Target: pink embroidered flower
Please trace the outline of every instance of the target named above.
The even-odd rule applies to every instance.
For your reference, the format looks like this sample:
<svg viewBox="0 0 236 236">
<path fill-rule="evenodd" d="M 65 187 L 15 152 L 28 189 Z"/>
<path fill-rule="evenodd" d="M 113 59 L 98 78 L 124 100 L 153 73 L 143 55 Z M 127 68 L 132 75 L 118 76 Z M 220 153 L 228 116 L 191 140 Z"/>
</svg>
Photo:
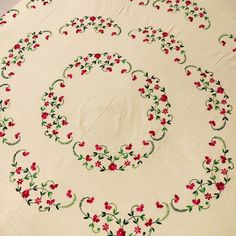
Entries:
<svg viewBox="0 0 236 236">
<path fill-rule="evenodd" d="M 137 225 L 134 229 L 135 234 L 140 234 L 141 232 L 141 228 L 138 226 Z"/>
<path fill-rule="evenodd" d="M 43 200 L 39 197 L 38 196 L 35 200 L 35 204 L 39 205 L 42 201 Z"/>
<path fill-rule="evenodd" d="M 205 199 L 210 200 L 212 199 L 212 195 L 210 193 L 206 193 L 205 195 Z"/>
<path fill-rule="evenodd" d="M 108 231 L 109 229 L 109 225 L 106 223 L 102 226 L 104 231 Z"/>
<path fill-rule="evenodd" d="M 101 162 L 99 161 L 98 160 L 95 164 L 96 167 L 101 167 Z"/>
<path fill-rule="evenodd" d="M 221 172 L 223 175 L 227 175 L 228 171 L 226 168 L 223 168 L 221 171 Z"/>
</svg>

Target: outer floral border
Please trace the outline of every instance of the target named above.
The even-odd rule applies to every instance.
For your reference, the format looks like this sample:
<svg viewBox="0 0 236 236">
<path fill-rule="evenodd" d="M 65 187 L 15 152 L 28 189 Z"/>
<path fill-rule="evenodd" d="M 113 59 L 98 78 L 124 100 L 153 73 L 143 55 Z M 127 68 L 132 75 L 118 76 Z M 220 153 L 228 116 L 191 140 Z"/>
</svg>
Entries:
<svg viewBox="0 0 236 236">
<path fill-rule="evenodd" d="M 220 141 L 223 145 L 222 154 L 219 159 L 215 158 L 214 159 L 206 155 L 203 163 L 203 167 L 210 175 L 209 179 L 205 182 L 196 179 L 190 180 L 189 184 L 185 186 L 189 190 L 193 190 L 194 199 L 192 199 L 192 205 L 188 205 L 184 208 L 177 208 L 175 205 L 180 201 L 180 197 L 176 194 L 171 201 L 171 206 L 175 211 L 180 212 L 192 211 L 192 209 L 197 205 L 199 210 L 208 209 L 210 204 L 208 203 L 212 198 L 217 199 L 219 198 L 226 185 L 230 180 L 228 176 L 228 172 L 232 170 L 234 166 L 231 158 L 227 158 L 226 155 L 228 152 L 224 140 L 220 137 L 213 137 L 209 144 L 212 147 L 216 146 L 217 142 Z M 210 187 L 208 186 L 212 186 L 219 191 L 215 193 L 213 198 L 210 192 L 209 194 L 206 187 Z M 26 189 L 21 192 L 19 191 L 24 199 L 28 198 L 30 190 Z M 116 232 L 116 236 L 123 236 L 127 234 L 122 227 Z M 38 168 L 36 164 L 32 163 L 30 167 L 31 171 L 36 171 L 36 177 L 38 173 L 37 170 Z M 204 204 L 206 205 L 201 205 L 202 201 L 199 197 L 200 193 L 207 200 Z M 221 180 L 216 181 L 217 175 L 219 173 L 226 176 Z M 11 179 L 18 172 L 22 172 L 22 168 L 20 169 L 15 169 L 15 173 L 11 172 Z M 153 223 L 152 219 L 149 219 L 145 224 L 146 227 L 150 227 Z M 26 180 L 30 179 L 27 175 L 30 169 L 28 168 L 23 169 L 23 173 L 26 174 Z M 52 189 L 57 187 L 54 181 L 50 181 L 43 184 L 51 183 L 53 185 L 49 187 Z M 23 156 L 27 156 L 28 152 L 25 150 L 20 150 L 16 155 L 21 152 Z M 97 223 L 99 217 L 94 215 L 93 218 L 87 217 L 92 220 Z M 47 205 L 52 205 L 56 202 L 51 200 L 53 199 L 48 199 Z M 67 191 L 67 197 L 71 198 L 73 196 L 70 190 Z M 13 166 L 18 168 L 15 157 L 14 155 L 13 162 Z M 138 210 L 141 212 L 143 208 L 142 204 L 134 206 L 140 209 Z M 162 208 L 164 204 L 163 205 L 159 202 L 156 203 L 157 208 Z M 107 201 L 105 204 L 106 210 L 111 207 Z M 228 164 L 230 165 L 225 168 L 219 167 L 219 164 L 223 165 Z M 91 201 L 92 198 L 86 198 L 86 202 Z M 44 208 L 44 210 L 48 210 L 48 208 Z M 208 167 L 209 166 L 212 162 L 212 166 Z M 55 208 L 60 209 L 60 204 L 59 207 Z M 18 185 L 22 181 L 19 181 Z M 15 182 L 14 178 L 12 181 Z M 81 202 L 85 200 L 84 198 Z M 106 212 L 105 216 L 108 214 Z M 138 231 L 141 229 L 137 229 Z M 32 201 L 29 202 L 32 203 Z M 132 217 L 132 211 L 131 214 Z"/>
</svg>

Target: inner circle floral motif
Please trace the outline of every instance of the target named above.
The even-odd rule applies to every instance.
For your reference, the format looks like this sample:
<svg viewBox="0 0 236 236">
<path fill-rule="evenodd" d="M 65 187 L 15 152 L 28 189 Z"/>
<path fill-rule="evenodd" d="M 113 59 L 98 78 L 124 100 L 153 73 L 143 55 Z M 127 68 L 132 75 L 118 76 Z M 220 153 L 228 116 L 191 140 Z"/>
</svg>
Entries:
<svg viewBox="0 0 236 236">
<path fill-rule="evenodd" d="M 134 82 L 141 80 L 144 82 L 144 86 L 137 89 L 141 97 L 152 101 L 152 105 L 147 112 L 147 122 L 151 123 L 155 121 L 160 124 L 161 129 L 151 129 L 147 130 L 149 138 L 146 140 L 141 140 L 139 145 L 142 147 L 142 152 L 136 152 L 134 143 L 123 144 L 119 149 L 118 154 L 114 155 L 112 154 L 106 145 L 97 143 L 93 145 L 89 144 L 82 140 L 78 141 L 73 144 L 73 153 L 78 160 L 82 161 L 84 166 L 89 170 L 91 170 L 95 168 L 101 171 L 123 171 L 129 167 L 137 168 L 152 154 L 155 148 L 155 142 L 162 140 L 168 130 L 167 127 L 170 125 L 173 118 L 169 110 L 171 106 L 168 100 L 168 96 L 166 94 L 165 88 L 160 86 L 160 79 L 141 70 L 136 70 L 132 71 L 132 67 L 129 62 L 117 53 L 111 54 L 106 52 L 101 54 L 102 53 L 89 54 L 85 57 L 81 56 L 76 59 L 73 64 L 70 64 L 63 73 L 65 80 L 61 79 L 54 81 L 42 98 L 43 104 L 41 111 L 42 125 L 45 129 L 45 135 L 50 138 L 54 138 L 55 141 L 64 144 L 68 144 L 72 142 L 74 133 L 69 130 L 64 138 L 61 134 L 61 129 L 66 128 L 69 124 L 67 117 L 58 113 L 60 108 L 64 105 L 65 100 L 61 92 L 66 86 L 66 81 L 73 79 L 75 77 L 74 70 L 82 76 L 84 76 L 92 71 L 95 65 L 99 67 L 105 72 L 110 73 L 118 68 L 120 68 L 121 75 L 129 74 L 130 79 Z M 86 148 L 87 144 L 92 152 L 86 153 Z"/>
</svg>

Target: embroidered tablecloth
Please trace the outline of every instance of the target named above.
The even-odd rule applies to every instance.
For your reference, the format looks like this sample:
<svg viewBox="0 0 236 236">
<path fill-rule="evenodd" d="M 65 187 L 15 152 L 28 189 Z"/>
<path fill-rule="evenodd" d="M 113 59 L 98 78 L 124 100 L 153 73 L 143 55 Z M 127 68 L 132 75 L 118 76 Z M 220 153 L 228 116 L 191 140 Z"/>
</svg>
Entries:
<svg viewBox="0 0 236 236">
<path fill-rule="evenodd" d="M 236 5 L 234 0 L 223 1 L 151 0 L 22 0 L 0 18 L 0 54 L 1 58 L 0 93 L 0 182 L 1 189 L 0 202 L 0 236 L 56 235 L 61 236 L 91 236 L 95 234 L 103 236 L 193 235 L 200 236 L 236 236 L 236 178 L 234 168 L 234 161 L 236 154 L 236 116 L 233 110 L 236 102 L 236 53 Z"/>
</svg>

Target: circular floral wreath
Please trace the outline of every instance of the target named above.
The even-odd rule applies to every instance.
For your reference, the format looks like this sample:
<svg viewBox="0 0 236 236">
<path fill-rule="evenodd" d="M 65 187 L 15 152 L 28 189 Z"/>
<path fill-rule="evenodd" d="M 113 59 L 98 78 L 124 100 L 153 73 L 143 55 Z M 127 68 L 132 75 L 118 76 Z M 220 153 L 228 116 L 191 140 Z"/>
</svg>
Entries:
<svg viewBox="0 0 236 236">
<path fill-rule="evenodd" d="M 125 219 L 120 218 L 116 204 L 105 201 L 99 212 L 94 212 L 92 206 L 96 201 L 94 197 L 83 197 L 79 204 L 79 208 L 85 219 L 89 221 L 89 227 L 96 233 L 102 231 L 109 236 L 120 236 L 151 235 L 155 230 L 157 225 L 161 224 L 168 216 L 171 209 L 177 212 L 190 212 L 197 208 L 200 211 L 209 208 L 212 200 L 219 198 L 230 180 L 229 172 L 233 170 L 234 166 L 232 158 L 227 156 L 229 151 L 223 139 L 218 136 L 214 136 L 208 143 L 209 149 L 219 149 L 219 155 L 206 154 L 203 159 L 202 166 L 207 174 L 207 179 L 191 179 L 186 185 L 186 191 L 190 193 L 189 201 L 186 205 L 181 202 L 181 197 L 175 193 L 170 201 L 164 202 L 157 200 L 154 205 L 159 217 L 154 218 L 144 213 L 145 207 L 143 203 L 132 206 L 130 211 Z M 57 209 L 66 208 L 71 206 L 76 202 L 77 197 L 70 188 L 64 193 L 68 199 L 68 203 L 62 203 L 56 200 L 56 194 L 59 186 L 54 180 L 48 180 L 39 184 L 37 178 L 40 171 L 39 166 L 34 162 L 29 161 L 30 152 L 24 149 L 16 152 L 13 158 L 12 165 L 12 170 L 10 173 L 10 181 L 16 183 L 16 189 L 26 201 L 28 205 L 36 205 L 40 211 L 49 211 L 53 206 Z M 223 124 L 216 128 L 216 121 L 212 120 L 209 123 L 214 131 L 218 131 L 224 128 L 228 119 L 227 115 L 231 113 L 232 107 L 228 102 L 228 97 L 221 85 L 220 81 L 215 79 L 213 73 L 196 66 L 190 65 L 185 67 L 186 76 L 189 77 L 193 75 L 193 69 L 198 72 L 200 79 L 194 82 L 194 84 L 198 90 L 209 92 L 211 95 L 206 104 L 208 111 L 219 111 L 222 116 Z M 51 124 L 56 132 L 44 131 L 48 137 L 55 137 L 55 141 L 65 144 L 72 142 L 73 133 L 68 133 L 66 142 L 62 141 L 57 130 L 60 130 L 62 126 L 67 126 L 68 122 L 66 118 L 60 115 L 56 116 L 56 111 L 64 104 L 64 97 L 58 97 L 53 90 L 58 86 L 62 90 L 65 86 L 65 80 L 60 79 L 54 82 L 42 99 L 45 105 L 41 107 L 42 126 L 48 129 L 45 120 L 50 116 L 55 123 Z M 28 34 L 26 38 L 21 40 L 9 51 L 9 55 L 3 58 L 2 63 L 3 66 L 1 72 L 3 79 L 9 79 L 16 74 L 9 69 L 15 66 L 21 66 L 25 61 L 23 52 L 28 51 L 33 51 L 40 47 L 39 40 L 44 34 L 47 41 L 50 37 L 52 32 L 48 31 L 41 31 L 37 33 Z M 157 107 L 161 102 L 169 108 L 168 98 L 163 87 L 159 87 L 159 79 L 142 71 L 132 71 L 131 78 L 135 81 L 141 75 L 147 83 L 143 88 L 139 88 L 140 95 L 145 98 L 152 99 Z M 92 64 L 97 64 L 105 71 L 111 71 L 115 63 L 112 64 L 108 61 L 99 60 L 101 56 L 108 56 L 107 52 L 106 54 L 89 54 L 88 57 L 94 59 L 87 63 L 82 56 L 76 59 L 74 64 L 69 65 L 64 72 L 64 79 L 72 79 L 73 75 L 70 70 L 78 67 L 81 74 L 86 74 L 90 72 L 92 68 Z M 20 141 L 21 137 L 19 132 L 15 134 L 16 142 L 8 142 L 6 138 L 6 133 L 10 128 L 15 126 L 14 119 L 3 117 L 10 104 L 10 99 L 6 97 L 6 100 L 1 93 L 0 106 L 0 137 L 6 145 L 15 145 Z M 166 124 L 160 114 L 169 114 L 164 112 L 160 112 L 158 107 L 151 108 L 147 113 L 149 119 L 155 119 L 161 121 L 162 126 Z M 160 138 L 155 138 L 156 132 L 149 132 L 151 140 L 143 142 L 144 147 L 150 145 L 164 137 L 166 130 L 164 127 L 163 134 Z M 95 145 L 97 155 L 102 157 L 110 152 L 104 145 Z M 82 147 L 86 144 L 81 141 L 74 143 L 73 150 L 76 157 L 87 162 L 87 155 L 78 155 L 74 148 L 77 146 Z M 128 65 L 128 68 L 123 68 L 120 73 L 130 73 L 132 69 L 131 65 L 125 60 L 119 58 L 120 54 L 113 54 L 121 60 L 121 64 Z M 0 86 L 7 93 L 11 91 L 11 86 L 5 83 Z M 152 86 L 158 83 L 158 90 L 163 94 L 156 96 Z M 48 106 L 51 106 L 54 111 L 44 113 Z M 223 46 L 226 45 L 222 39 L 226 35 L 222 35 L 219 39 Z M 129 151 L 133 148 L 130 144 L 123 147 Z M 158 2 L 164 2 L 168 4 L 173 1 L 166 1 L 154 1 L 153 6 Z M 185 1 L 186 6 L 192 5 L 191 1 Z M 140 5 L 149 5 L 149 0 L 146 4 L 142 1 Z M 147 35 L 146 37 L 153 40 L 153 36 Z M 194 10 L 199 11 L 193 2 Z M 135 38 L 132 33 L 128 33 L 130 37 Z M 153 28 L 147 27 L 145 30 L 153 30 Z M 26 161 L 25 168 L 21 163 Z M 91 154 L 88 159 L 94 158 Z M 168 121 L 172 120 L 171 114 Z M 167 34 L 161 34 L 165 38 Z M 174 60 L 180 64 L 180 60 Z M 183 63 L 187 60 L 185 56 Z M 149 40 L 144 40 L 144 42 L 149 42 Z M 183 1 L 178 1 L 178 4 Z"/>
<path fill-rule="evenodd" d="M 90 170 L 95 167 L 101 171 L 111 170 L 112 171 L 118 170 L 123 171 L 130 166 L 136 168 L 141 164 L 143 160 L 148 158 L 154 152 L 155 146 L 155 142 L 162 140 L 168 130 L 167 128 L 171 123 L 173 117 L 169 112 L 170 104 L 164 88 L 159 85 L 160 80 L 154 76 L 149 76 L 149 74 L 139 70 L 132 71 L 132 67 L 130 63 L 117 53 L 111 54 L 106 52 L 101 54 L 102 53 L 89 54 L 85 57 L 81 56 L 76 59 L 73 64 L 71 64 L 65 69 L 63 73 L 65 80 L 60 79 L 55 81 L 44 94 L 42 98 L 43 106 L 42 104 L 41 111 L 42 125 L 45 129 L 45 135 L 50 138 L 54 138 L 55 141 L 64 144 L 70 144 L 73 140 L 73 134 L 70 130 L 66 136 L 67 141 L 62 141 L 60 131 L 69 124 L 67 117 L 58 113 L 59 110 L 64 104 L 65 99 L 61 92 L 66 86 L 66 81 L 73 79 L 76 72 L 82 77 L 91 72 L 94 67 L 96 66 L 102 69 L 102 71 L 110 73 L 120 67 L 120 72 L 122 75 L 129 74 L 133 82 L 143 79 L 144 83 L 143 87 L 137 89 L 142 98 L 148 99 L 152 101 L 152 105 L 147 112 L 147 118 L 148 122 L 157 121 L 162 127 L 160 131 L 152 129 L 147 131 L 149 138 L 148 140 L 141 140 L 140 143 L 144 149 L 144 153 L 137 153 L 134 151 L 135 145 L 131 143 L 121 145 L 117 155 L 112 155 L 109 150 L 108 147 L 103 144 L 98 144 L 90 145 L 89 150 L 95 149 L 92 153 L 86 154 L 83 150 L 87 144 L 85 141 L 78 141 L 73 144 L 73 152 L 78 160 L 83 161 L 83 165 Z M 122 164 L 118 166 L 117 162 Z"/>
</svg>

